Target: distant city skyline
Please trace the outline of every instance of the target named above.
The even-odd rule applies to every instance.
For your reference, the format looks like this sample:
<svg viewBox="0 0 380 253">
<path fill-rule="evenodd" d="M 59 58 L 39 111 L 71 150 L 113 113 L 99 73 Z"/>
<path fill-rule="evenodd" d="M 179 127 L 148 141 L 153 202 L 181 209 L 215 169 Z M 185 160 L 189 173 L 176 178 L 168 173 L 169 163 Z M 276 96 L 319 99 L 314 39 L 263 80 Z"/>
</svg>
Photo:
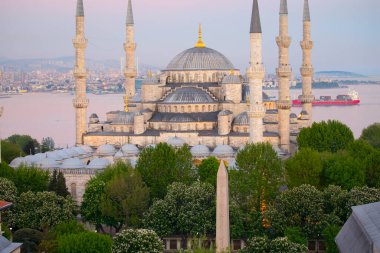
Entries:
<svg viewBox="0 0 380 253">
<path fill-rule="evenodd" d="M 155 1 L 141 0 L 133 0 L 136 32 L 137 54 L 140 63 L 164 68 L 175 55 L 186 49 L 194 46 L 197 39 L 198 23 L 202 23 L 206 46 L 218 50 L 230 59 L 234 65 L 244 73 L 249 64 L 249 27 L 252 4 L 252 0 L 217 0 L 203 1 L 159 0 Z M 313 53 L 313 64 L 316 71 L 327 70 L 344 70 L 369 75 L 380 75 L 380 65 L 378 61 L 380 54 L 378 25 L 380 25 L 380 16 L 377 12 L 380 8 L 380 0 L 343 0 L 325 1 L 309 0 L 312 23 L 312 36 L 315 46 Z M 37 58 L 51 58 L 74 55 L 74 50 L 71 42 L 75 32 L 74 20 L 76 4 L 76 0 L 61 1 L 57 0 L 0 0 L 0 57 L 14 59 Z M 124 54 L 122 45 L 125 39 L 125 25 L 127 0 L 102 1 L 96 0 L 84 0 L 86 20 L 86 36 L 90 42 L 85 56 L 90 59 L 113 60 L 118 61 Z M 263 57 L 267 73 L 274 73 L 277 65 L 278 50 L 275 41 L 278 31 L 279 0 L 259 1 L 262 20 L 264 47 Z M 298 76 L 302 58 L 302 52 L 298 42 L 302 39 L 302 18 L 303 0 L 288 2 L 289 14 L 289 33 L 292 38 L 292 44 L 290 50 L 290 59 L 294 75 Z"/>
</svg>

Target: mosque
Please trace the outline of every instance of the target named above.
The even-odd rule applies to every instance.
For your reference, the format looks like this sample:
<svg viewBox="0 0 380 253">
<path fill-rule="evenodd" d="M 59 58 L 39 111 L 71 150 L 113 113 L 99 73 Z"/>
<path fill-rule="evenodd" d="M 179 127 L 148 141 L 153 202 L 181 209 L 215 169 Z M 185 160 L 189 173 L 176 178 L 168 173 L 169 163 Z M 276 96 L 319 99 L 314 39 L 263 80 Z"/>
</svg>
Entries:
<svg viewBox="0 0 380 253">
<path fill-rule="evenodd" d="M 175 147 L 188 145 L 195 161 L 199 161 L 211 155 L 228 162 L 229 166 L 234 166 L 236 152 L 248 143 L 270 142 L 279 155 L 287 155 L 296 149 L 296 137 L 300 129 L 310 124 L 312 113 L 312 83 L 313 69 L 311 63 L 311 50 L 313 46 L 310 33 L 310 18 L 308 0 L 304 0 L 303 35 L 301 46 L 303 53 L 303 63 L 301 71 L 303 85 L 301 99 L 304 108 L 299 116 L 290 112 L 291 105 L 289 80 L 292 72 L 289 62 L 288 50 L 292 40 L 288 34 L 288 15 L 287 0 L 281 0 L 280 9 L 280 31 L 276 41 L 279 48 L 279 64 L 277 70 L 279 86 L 278 101 L 269 100 L 262 91 L 262 87 L 265 71 L 262 61 L 262 36 L 258 0 L 254 0 L 250 28 L 250 65 L 243 76 L 222 53 L 205 46 L 203 41 L 201 26 L 195 46 L 180 53 L 156 76 L 151 75 L 143 81 L 141 91 L 135 92 L 136 67 L 135 62 L 134 20 L 131 0 L 128 3 L 125 50 L 126 55 L 124 109 L 106 113 L 105 118 L 99 118 L 97 114 L 92 114 L 87 123 L 87 109 L 89 102 L 86 96 L 86 84 L 85 51 L 87 40 L 84 35 L 84 15 L 83 0 L 78 0 L 76 16 L 76 35 L 73 41 L 76 52 L 76 64 L 73 72 L 76 82 L 76 95 L 73 101 L 76 114 L 76 147 L 17 158 L 11 162 L 10 166 L 16 168 L 22 165 L 33 166 L 49 171 L 58 170 L 64 173 L 68 189 L 77 202 L 81 203 L 86 184 L 96 173 L 118 160 L 136 164 L 140 150 L 161 142 L 166 142 Z"/>
</svg>

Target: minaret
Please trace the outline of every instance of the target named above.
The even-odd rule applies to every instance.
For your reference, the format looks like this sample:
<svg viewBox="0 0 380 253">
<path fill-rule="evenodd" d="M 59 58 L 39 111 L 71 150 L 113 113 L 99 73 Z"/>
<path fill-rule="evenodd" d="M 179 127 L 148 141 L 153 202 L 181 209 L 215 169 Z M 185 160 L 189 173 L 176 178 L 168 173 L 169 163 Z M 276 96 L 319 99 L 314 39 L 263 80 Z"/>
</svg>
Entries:
<svg viewBox="0 0 380 253">
<path fill-rule="evenodd" d="M 128 104 L 129 98 L 135 97 L 135 80 L 137 75 L 135 61 L 135 52 L 137 46 L 134 39 L 134 24 L 132 4 L 131 0 L 128 0 L 128 7 L 126 23 L 126 41 L 124 44 L 124 48 L 126 55 L 126 66 L 124 74 L 125 76 L 125 84 L 124 86 L 125 90 L 124 103 L 124 107 L 125 111 L 128 111 Z"/>
<path fill-rule="evenodd" d="M 279 86 L 279 100 L 277 101 L 277 105 L 279 117 L 279 124 L 280 146 L 281 149 L 286 152 L 289 152 L 290 138 L 290 128 L 289 126 L 291 102 L 290 97 L 290 79 L 292 70 L 289 63 L 289 47 L 291 43 L 291 39 L 288 34 L 288 15 L 287 0 L 281 0 L 280 11 L 280 18 L 279 35 L 276 39 L 277 44 L 279 48 L 279 65 L 277 69 L 277 74 Z"/>
<path fill-rule="evenodd" d="M 258 0 L 253 0 L 253 5 L 251 21 L 250 32 L 250 66 L 247 71 L 247 75 L 249 79 L 250 96 L 249 97 L 250 104 L 249 109 L 249 131 L 250 135 L 249 142 L 252 143 L 256 143 L 263 142 L 263 119 L 265 115 L 265 109 L 262 102 L 262 88 L 265 71 L 262 62 L 262 34 L 259 10 L 258 4 Z"/>
<path fill-rule="evenodd" d="M 83 0 L 77 0 L 76 25 L 76 35 L 73 40 L 73 44 L 76 51 L 76 61 L 74 71 L 76 95 L 73 103 L 76 113 L 76 145 L 83 145 L 83 134 L 86 133 L 87 124 L 86 121 L 87 113 L 87 109 L 89 101 L 86 97 L 86 81 L 87 73 L 85 67 L 85 49 L 87 46 L 87 40 L 84 34 L 84 15 Z"/>
<path fill-rule="evenodd" d="M 216 245 L 216 252 L 218 253 L 227 252 L 230 247 L 230 232 L 229 209 L 229 194 L 228 173 L 222 159 L 217 173 L 216 203 L 216 239 L 215 237 Z"/>
<path fill-rule="evenodd" d="M 313 43 L 311 40 L 311 25 L 310 18 L 309 5 L 308 0 L 304 0 L 303 26 L 303 40 L 300 44 L 303 51 L 303 63 L 301 69 L 300 68 L 302 79 L 302 95 L 300 98 L 302 103 L 303 111 L 306 111 L 308 114 L 308 122 L 307 126 L 310 126 L 312 119 L 312 103 L 315 99 L 312 93 L 313 68 L 311 61 L 311 51 L 313 47 Z"/>
</svg>

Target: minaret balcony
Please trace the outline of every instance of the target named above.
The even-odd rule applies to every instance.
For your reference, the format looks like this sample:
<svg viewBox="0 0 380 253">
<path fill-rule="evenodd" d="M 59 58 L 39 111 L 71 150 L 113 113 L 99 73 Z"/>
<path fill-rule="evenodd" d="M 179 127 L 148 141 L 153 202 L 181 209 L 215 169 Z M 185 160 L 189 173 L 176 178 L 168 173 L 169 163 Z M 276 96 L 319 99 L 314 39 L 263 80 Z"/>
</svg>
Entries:
<svg viewBox="0 0 380 253">
<path fill-rule="evenodd" d="M 127 68 L 124 72 L 125 79 L 126 78 L 135 78 L 137 76 L 137 72 L 135 68 Z"/>
<path fill-rule="evenodd" d="M 249 118 L 264 118 L 266 114 L 266 111 L 264 106 L 259 104 L 255 105 L 253 105 L 250 109 L 250 111 L 248 113 Z"/>
<path fill-rule="evenodd" d="M 281 78 L 289 78 L 291 76 L 292 70 L 290 66 L 289 65 L 285 66 L 287 65 L 283 66 L 282 66 L 278 68 L 277 67 L 276 73 L 277 71 L 277 76 Z"/>
<path fill-rule="evenodd" d="M 73 44 L 75 48 L 86 48 L 87 46 L 87 41 L 88 43 L 87 39 L 82 36 L 79 36 L 73 39 Z"/>
<path fill-rule="evenodd" d="M 75 98 L 77 99 L 73 99 L 73 104 L 75 108 L 87 108 L 89 104 L 89 100 L 85 98 Z"/>
<path fill-rule="evenodd" d="M 87 74 L 86 69 L 82 68 L 80 68 L 76 67 L 74 70 L 74 77 L 77 78 L 83 78 L 87 77 Z"/>
<path fill-rule="evenodd" d="M 137 44 L 135 43 L 125 43 L 123 44 L 124 46 L 125 51 L 136 50 L 137 46 Z"/>
<path fill-rule="evenodd" d="M 312 67 L 302 67 L 300 70 L 302 76 L 305 77 L 309 77 L 313 76 L 314 70 Z"/>
<path fill-rule="evenodd" d="M 292 106 L 292 102 L 289 100 L 278 100 L 277 103 L 277 108 L 280 109 L 285 110 L 289 110 Z"/>
<path fill-rule="evenodd" d="M 313 41 L 306 40 L 308 41 L 301 41 L 300 44 L 302 49 L 305 50 L 311 50 L 313 47 Z"/>
<path fill-rule="evenodd" d="M 300 99 L 302 103 L 313 103 L 311 102 L 315 101 L 315 96 L 313 95 L 303 95 L 299 96 L 299 98 Z"/>
<path fill-rule="evenodd" d="M 292 40 L 291 41 L 291 37 L 287 36 L 280 36 L 276 37 L 276 40 L 278 47 L 287 48 L 289 48 Z"/>
</svg>

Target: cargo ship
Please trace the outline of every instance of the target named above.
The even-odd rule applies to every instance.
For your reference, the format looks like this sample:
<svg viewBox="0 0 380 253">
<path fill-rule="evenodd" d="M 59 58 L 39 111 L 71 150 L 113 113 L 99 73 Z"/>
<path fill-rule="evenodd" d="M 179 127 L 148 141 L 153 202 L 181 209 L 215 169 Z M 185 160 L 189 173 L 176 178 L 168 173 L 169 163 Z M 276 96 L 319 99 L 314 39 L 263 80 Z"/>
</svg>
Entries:
<svg viewBox="0 0 380 253">
<path fill-rule="evenodd" d="M 320 96 L 320 98 L 315 100 L 312 104 L 314 105 L 312 106 L 334 106 L 353 105 L 357 105 L 360 103 L 360 99 L 358 94 L 359 93 L 354 90 L 350 90 L 347 95 L 338 95 L 335 100 L 334 98 L 333 100 L 331 96 Z M 292 105 L 296 107 L 297 106 L 302 106 L 302 103 L 300 99 L 298 99 L 292 101 Z"/>
</svg>

